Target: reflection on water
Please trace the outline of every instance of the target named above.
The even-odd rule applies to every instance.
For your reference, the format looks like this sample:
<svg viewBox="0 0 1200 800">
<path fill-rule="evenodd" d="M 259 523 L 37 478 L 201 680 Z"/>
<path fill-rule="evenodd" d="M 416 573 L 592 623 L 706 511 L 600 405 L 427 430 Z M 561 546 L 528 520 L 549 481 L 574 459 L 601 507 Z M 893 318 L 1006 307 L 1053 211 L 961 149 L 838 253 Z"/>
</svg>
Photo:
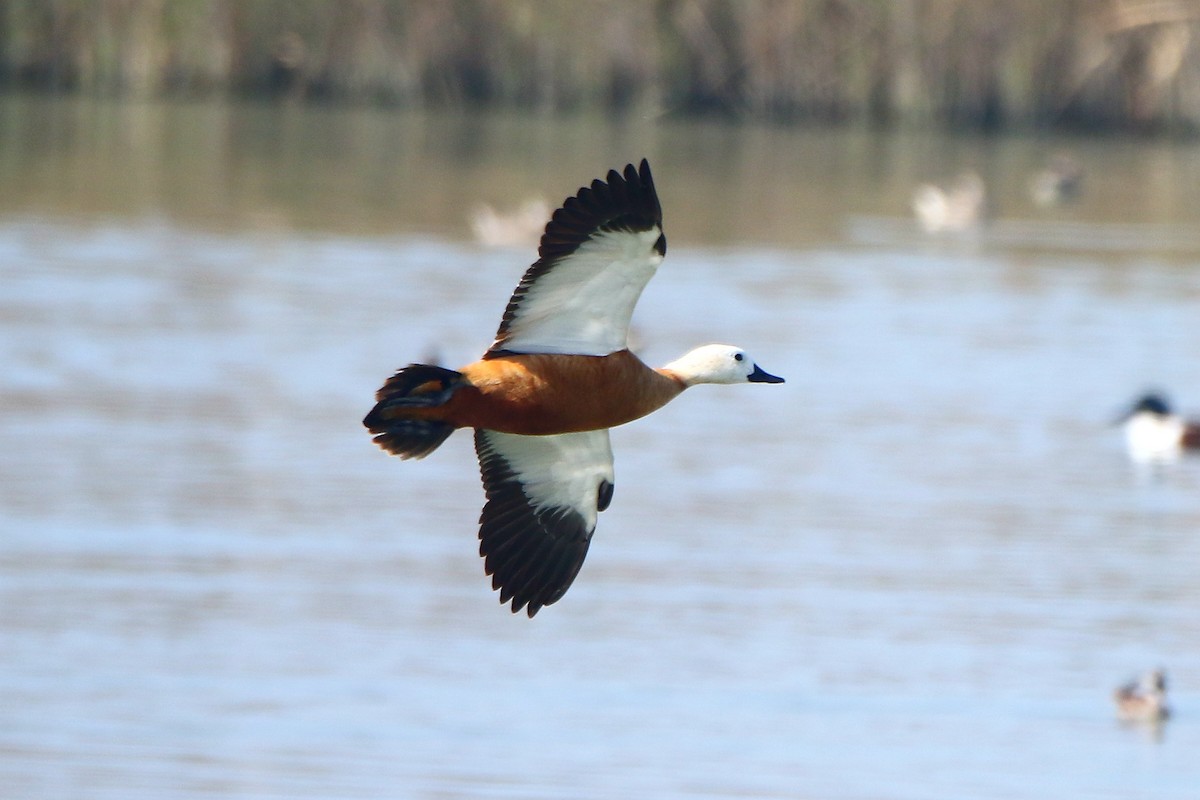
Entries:
<svg viewBox="0 0 1200 800">
<path fill-rule="evenodd" d="M 1055 218 L 1018 207 L 975 240 L 919 237 L 904 216 L 910 189 L 933 164 L 925 142 L 663 125 L 598 132 L 578 123 L 393 118 L 382 113 L 215 107 L 30 108 L 4 118 L 0 165 L 7 185 L 0 216 L 0 536 L 0 784 L 17 797 L 760 797 L 1191 798 L 1199 782 L 1200 604 L 1200 462 L 1187 460 L 1142 477 L 1128 465 L 1109 419 L 1149 384 L 1168 389 L 1183 407 L 1200 408 L 1200 248 L 1194 245 L 1197 156 L 1155 146 L 1079 143 L 1081 160 L 1129 171 Z M 581 576 L 565 599 L 530 621 L 498 606 L 475 553 L 474 526 L 482 498 L 468 436 L 459 434 L 427 461 L 406 464 L 378 453 L 358 423 L 382 377 L 410 359 L 470 360 L 487 342 L 530 253 L 470 244 L 466 215 L 476 199 L 512 207 L 525 195 L 564 194 L 634 151 L 656 160 L 672 249 L 634 318 L 647 360 L 661 363 L 700 341 L 736 340 L 789 382 L 775 392 L 699 391 L 613 434 L 618 487 Z M 1160 664 L 1170 671 L 1176 718 L 1155 732 L 1117 725 L 1109 696 L 1115 684 Z M 947 144 L 940 169 L 956 158 L 1020 187 L 1042 144 L 988 140 Z"/>
<path fill-rule="evenodd" d="M 807 246 L 841 238 L 847 219 L 855 217 L 908 217 L 913 190 L 923 182 L 943 183 L 967 169 L 984 178 L 991 215 L 1007 224 L 1081 224 L 1181 226 L 1193 236 L 1200 165 L 1193 143 L 1144 140 L 1052 140 L 1045 138 L 957 137 L 931 134 L 887 135 L 861 131 L 755 128 L 677 123 L 668 119 L 633 119 L 614 125 L 590 118 L 562 121 L 547 118 L 403 114 L 375 109 L 343 109 L 261 105 L 100 103 L 8 98 L 0 110 L 0 212 L 7 216 L 74 215 L 165 218 L 202 230 L 320 230 L 351 234 L 391 235 L 404 232 L 466 236 L 470 211 L 484 203 L 507 210 L 536 197 L 555 203 L 601 171 L 646 156 L 667 179 L 660 188 L 673 243 Z M 1043 209 L 1029 195 L 1029 180 L 1045 167 L 1048 154 L 1069 151 L 1085 173 L 1079 199 L 1061 208 Z"/>
</svg>

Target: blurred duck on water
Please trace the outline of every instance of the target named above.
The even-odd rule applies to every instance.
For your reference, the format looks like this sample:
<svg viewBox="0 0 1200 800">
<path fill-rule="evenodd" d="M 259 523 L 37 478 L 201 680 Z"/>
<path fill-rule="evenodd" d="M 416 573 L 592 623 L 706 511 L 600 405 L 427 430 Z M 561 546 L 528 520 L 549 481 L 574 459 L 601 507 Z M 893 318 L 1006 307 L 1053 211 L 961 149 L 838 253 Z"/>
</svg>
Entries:
<svg viewBox="0 0 1200 800">
<path fill-rule="evenodd" d="M 488 204 L 481 204 L 474 209 L 469 218 L 470 227 L 477 241 L 487 247 L 520 247 L 536 245 L 551 213 L 548 203 L 538 197 L 525 200 L 516 210 L 505 213 Z"/>
<path fill-rule="evenodd" d="M 1166 677 L 1164 671 L 1160 669 L 1145 674 L 1139 680 L 1135 680 L 1118 687 L 1113 694 L 1118 718 L 1125 722 L 1160 722 L 1171 716 L 1166 697 Z"/>
<path fill-rule="evenodd" d="M 1156 462 L 1173 460 L 1188 452 L 1200 452 L 1200 420 L 1186 419 L 1175 413 L 1164 395 L 1157 392 L 1150 392 L 1141 396 L 1116 420 L 1124 429 L 1127 451 L 1135 462 Z"/>
<path fill-rule="evenodd" d="M 962 232 L 974 228 L 980 224 L 986 212 L 986 189 L 982 178 L 976 172 L 966 172 L 959 175 L 947 188 L 928 183 L 919 185 L 914 191 L 911 203 L 918 224 L 925 232 L 933 234 Z"/>
<path fill-rule="evenodd" d="M 1079 163 L 1066 153 L 1060 153 L 1051 158 L 1047 165 L 1036 172 L 1030 180 L 1030 195 L 1036 205 L 1045 208 L 1069 204 L 1077 200 L 1082 192 L 1083 170 Z"/>
<path fill-rule="evenodd" d="M 531 616 L 564 595 L 581 568 L 600 514 L 613 497 L 614 474 L 608 429 L 647 415 L 696 384 L 783 383 L 783 379 L 766 373 L 739 347 L 717 344 L 702 346 L 659 369 L 651 369 L 628 349 L 628 329 L 635 304 L 666 255 L 662 213 L 647 161 L 582 187 L 553 214 L 540 241 L 539 258 L 525 273 L 505 309 L 494 341 L 482 358 L 457 370 L 415 363 L 394 374 L 376 394 L 376 404 L 363 421 L 381 448 L 404 459 L 428 456 L 457 428 L 472 428 L 486 497 L 480 520 L 480 555 L 502 602 Z"/>
</svg>

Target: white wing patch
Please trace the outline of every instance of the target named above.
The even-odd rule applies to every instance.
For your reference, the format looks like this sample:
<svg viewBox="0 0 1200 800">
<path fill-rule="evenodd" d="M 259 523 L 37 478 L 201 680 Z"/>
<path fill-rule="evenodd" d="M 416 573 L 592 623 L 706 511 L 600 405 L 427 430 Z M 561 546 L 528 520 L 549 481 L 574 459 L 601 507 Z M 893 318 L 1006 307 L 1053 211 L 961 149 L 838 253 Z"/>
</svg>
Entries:
<svg viewBox="0 0 1200 800">
<path fill-rule="evenodd" d="M 602 482 L 614 483 L 613 459 L 608 430 L 601 430 L 544 436 L 528 436 L 502 433 L 488 430 L 480 432 L 490 452 L 506 462 L 533 512 L 542 512 L 550 509 L 569 508 L 580 516 L 589 534 L 594 530 L 598 518 L 597 495 Z"/>
<path fill-rule="evenodd" d="M 477 429 L 476 444 L 487 501 L 480 517 L 480 553 L 485 559 L 485 571 L 493 577 L 493 588 L 500 590 L 501 603 L 511 600 L 514 613 L 526 605 L 529 616 L 561 597 L 574 580 L 584 560 L 599 514 L 611 496 L 614 474 L 608 430 L 545 436 L 524 436 Z"/>
<path fill-rule="evenodd" d="M 643 159 L 637 167 L 630 163 L 620 172 L 611 169 L 604 180 L 597 179 L 566 199 L 550 218 L 539 244 L 537 261 L 528 268 L 512 295 L 488 353 L 533 353 L 602 356 L 626 348 L 630 318 L 642 291 L 659 266 L 667 249 L 662 227 L 662 212 L 647 160 Z"/>
<path fill-rule="evenodd" d="M 627 347 L 627 334 L 633 310 L 644 288 L 664 259 L 654 247 L 663 233 L 657 226 L 647 230 L 597 231 L 573 252 L 559 260 L 527 288 L 504 336 L 493 347 L 515 352 L 573 354 L 602 356 Z"/>
</svg>

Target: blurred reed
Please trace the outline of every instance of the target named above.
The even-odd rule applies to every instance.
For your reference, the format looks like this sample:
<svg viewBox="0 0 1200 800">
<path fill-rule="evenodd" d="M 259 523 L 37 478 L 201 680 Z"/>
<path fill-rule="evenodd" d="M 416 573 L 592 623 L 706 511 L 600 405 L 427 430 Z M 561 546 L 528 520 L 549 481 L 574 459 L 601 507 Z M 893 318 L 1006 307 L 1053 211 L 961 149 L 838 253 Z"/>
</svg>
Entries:
<svg viewBox="0 0 1200 800">
<path fill-rule="evenodd" d="M 603 113 L 703 115 L 782 122 L 801 120 L 903 125 L 936 123 L 990 129 L 1039 126 L 1180 131 L 1200 131 L 1200 3 L 1195 0 L 766 0 L 109 0 L 0 0 L 0 84 L 3 88 L 143 97 L 226 94 L 418 107 L 503 108 L 539 113 Z"/>
</svg>

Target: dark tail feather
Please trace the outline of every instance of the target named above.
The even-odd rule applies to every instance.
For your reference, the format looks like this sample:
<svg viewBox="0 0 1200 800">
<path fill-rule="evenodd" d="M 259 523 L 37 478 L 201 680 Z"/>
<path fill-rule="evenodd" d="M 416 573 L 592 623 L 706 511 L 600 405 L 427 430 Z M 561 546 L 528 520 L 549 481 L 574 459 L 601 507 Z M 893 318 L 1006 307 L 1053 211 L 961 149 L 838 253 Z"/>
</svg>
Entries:
<svg viewBox="0 0 1200 800">
<path fill-rule="evenodd" d="M 444 442 L 454 431 L 454 426 L 448 423 L 428 420 L 401 419 L 383 423 L 384 427 L 370 429 L 376 434 L 372 440 L 386 451 L 399 456 L 404 459 L 420 459 L 432 452 Z"/>
<path fill-rule="evenodd" d="M 413 364 L 398 371 L 376 393 L 377 404 L 364 418 L 363 423 L 374 435 L 374 442 L 387 451 L 403 458 L 423 458 L 443 443 L 455 429 L 453 424 L 444 421 L 410 416 L 411 410 L 436 407 L 444 404 L 463 383 L 462 373 L 436 366 Z"/>
</svg>

